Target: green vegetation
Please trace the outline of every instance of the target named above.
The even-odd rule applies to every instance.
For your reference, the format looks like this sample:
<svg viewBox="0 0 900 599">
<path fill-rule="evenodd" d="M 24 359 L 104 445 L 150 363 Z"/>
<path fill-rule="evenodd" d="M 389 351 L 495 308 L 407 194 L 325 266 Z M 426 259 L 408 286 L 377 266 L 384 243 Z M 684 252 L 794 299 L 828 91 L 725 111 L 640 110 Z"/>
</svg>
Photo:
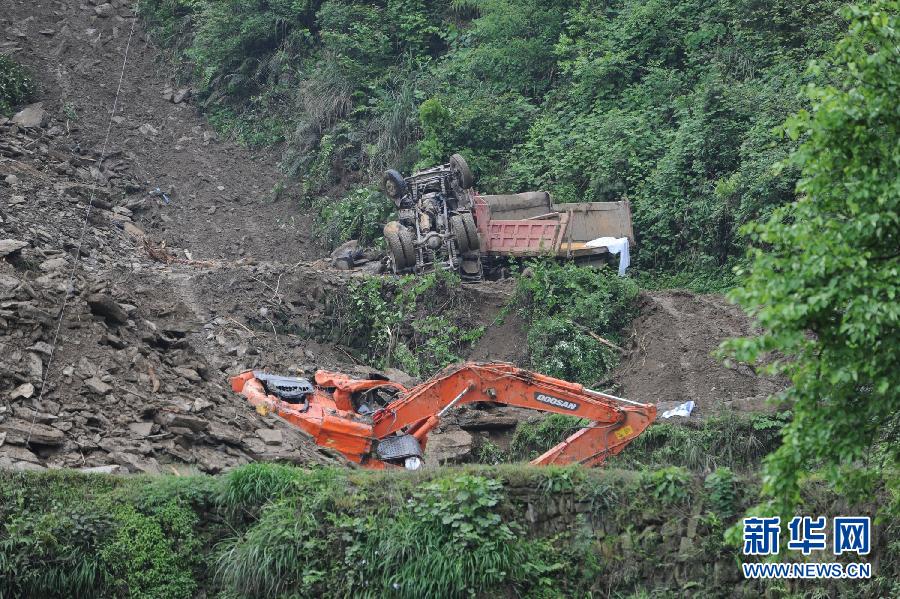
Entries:
<svg viewBox="0 0 900 599">
<path fill-rule="evenodd" d="M 446 160 L 452 152 L 461 151 L 475 170 L 482 190 L 548 189 L 561 201 L 631 199 L 634 208 L 638 266 L 672 273 L 688 268 L 722 274 L 742 250 L 737 228 L 794 199 L 797 168 L 771 169 L 797 145 L 770 132 L 806 102 L 798 92 L 807 81 L 806 62 L 828 51 L 843 26 L 836 0 L 753 2 L 746 0 L 586 0 L 576 4 L 527 0 L 143 0 L 138 10 L 159 41 L 183 61 L 212 123 L 250 144 L 286 142 L 285 161 L 288 173 L 301 179 L 307 195 L 318 197 L 340 184 L 339 202 L 357 205 L 363 199 L 345 186 L 366 186 L 387 166 L 404 169 Z M 341 231 L 356 235 L 356 226 Z"/>
<path fill-rule="evenodd" d="M 218 477 L 118 477 L 60 472 L 0 473 L 0 597 L 132 597 L 183 598 L 201 595 L 234 599 L 245 597 L 421 597 L 518 596 L 546 598 L 580 596 L 644 596 L 651 591 L 672 597 L 687 588 L 702 596 L 731 596 L 735 585 L 722 586 L 714 571 L 737 581 L 736 549 L 725 544 L 720 531 L 757 496 L 758 483 L 722 469 L 703 479 L 676 467 L 635 474 L 612 470 L 516 467 L 448 469 L 413 474 L 401 471 L 379 473 L 344 469 L 305 470 L 273 464 L 252 464 Z M 883 533 L 875 536 L 878 565 L 873 580 L 808 584 L 798 596 L 890 596 L 900 567 L 900 553 L 895 543 L 896 519 L 883 521 Z M 819 486 L 808 486 L 805 494 L 814 513 L 836 514 L 843 506 Z M 766 587 L 741 580 L 737 588 L 746 596 L 763 594 Z M 680 577 L 671 576 L 676 563 Z"/>
<path fill-rule="evenodd" d="M 31 100 L 36 92 L 35 84 L 28 73 L 22 67 L 15 63 L 7 56 L 0 54 L 0 116 L 8 116 L 12 114 L 14 108 Z"/>
<path fill-rule="evenodd" d="M 331 250 L 347 240 L 357 239 L 361 247 L 383 245 L 382 228 L 394 213 L 394 204 L 379 191 L 369 188 L 357 188 L 338 202 L 320 200 L 315 203 L 316 212 L 315 233 L 327 249 Z"/>
<path fill-rule="evenodd" d="M 528 345 L 531 366 L 536 370 L 552 376 L 591 386 L 601 382 L 617 363 L 618 356 L 615 350 L 598 340 L 592 333 L 614 343 L 618 342 L 623 331 L 630 323 L 636 311 L 637 286 L 629 279 L 620 277 L 608 269 L 591 269 L 578 267 L 573 263 L 560 263 L 548 260 L 530 262 L 526 273 L 518 277 L 515 303 L 529 324 Z"/>
<path fill-rule="evenodd" d="M 371 277 L 351 284 L 347 296 L 334 299 L 336 304 L 332 306 L 333 338 L 358 351 L 365 362 L 380 368 L 397 367 L 415 376 L 431 374 L 452 363 L 460 360 L 458 352 L 482 335 L 483 327 L 469 328 L 471 319 L 462 302 L 459 277 L 449 272 L 440 270 L 424 276 L 409 275 L 395 278 Z"/>
<path fill-rule="evenodd" d="M 900 253 L 900 106 L 897 102 L 900 80 L 898 1 L 885 0 L 844 10 L 851 23 L 848 33 L 825 62 L 814 64 L 812 74 L 827 74 L 827 84 L 812 84 L 806 89 L 813 111 L 802 111 L 787 121 L 785 134 L 803 143 L 784 165 L 802 172 L 797 189 L 801 199 L 777 210 L 768 221 L 746 228 L 754 243 L 746 282 L 732 295 L 757 316 L 765 332 L 758 337 L 733 341 L 727 347 L 735 358 L 754 363 L 773 351 L 784 357 L 768 368 L 788 375 L 793 384 L 782 399 L 793 409 L 794 419 L 784 430 L 784 443 L 766 462 L 764 488 L 777 514 L 790 514 L 801 499 L 800 484 L 811 472 L 819 472 L 855 500 L 870 496 L 872 484 L 885 473 L 897 479 L 900 396 Z"/>
</svg>

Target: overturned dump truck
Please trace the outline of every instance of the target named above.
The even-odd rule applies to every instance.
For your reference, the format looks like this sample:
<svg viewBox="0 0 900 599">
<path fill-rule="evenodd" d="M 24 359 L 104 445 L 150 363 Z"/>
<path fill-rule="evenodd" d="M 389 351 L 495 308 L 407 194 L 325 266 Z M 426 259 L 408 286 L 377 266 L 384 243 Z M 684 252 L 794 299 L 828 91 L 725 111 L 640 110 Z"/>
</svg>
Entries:
<svg viewBox="0 0 900 599">
<path fill-rule="evenodd" d="M 406 178 L 393 169 L 384 173 L 383 190 L 398 208 L 398 220 L 389 222 L 384 228 L 385 239 L 394 272 L 426 272 L 438 267 L 458 271 L 463 280 L 476 281 L 500 271 L 512 258 L 555 257 L 590 264 L 606 263 L 611 250 L 624 253 L 619 259 L 627 261 L 628 246 L 634 244 L 630 206 L 627 200 L 612 202 L 555 203 L 548 192 L 541 191 L 500 195 L 481 195 L 473 189 L 474 179 L 463 157 L 455 153 L 447 164 L 420 171 Z"/>
</svg>

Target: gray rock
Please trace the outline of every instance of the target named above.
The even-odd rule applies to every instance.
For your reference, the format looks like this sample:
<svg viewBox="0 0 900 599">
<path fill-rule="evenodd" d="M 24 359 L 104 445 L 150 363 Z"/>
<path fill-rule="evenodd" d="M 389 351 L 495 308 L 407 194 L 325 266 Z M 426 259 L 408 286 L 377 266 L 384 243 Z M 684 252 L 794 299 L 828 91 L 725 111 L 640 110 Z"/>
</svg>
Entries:
<svg viewBox="0 0 900 599">
<path fill-rule="evenodd" d="M 236 446 L 241 444 L 241 438 L 238 432 L 231 428 L 219 423 L 213 422 L 209 422 L 208 431 L 209 436 L 216 440 L 227 444 Z"/>
<path fill-rule="evenodd" d="M 12 418 L 0 424 L 0 430 L 7 433 L 6 442 L 17 445 L 23 445 L 27 444 L 34 445 L 56 446 L 63 445 L 66 439 L 64 433 L 56 428 L 35 422 L 17 418 Z"/>
<path fill-rule="evenodd" d="M 86 299 L 92 313 L 103 318 L 108 322 L 112 324 L 125 324 L 128 320 L 128 315 L 124 308 L 123 308 L 109 296 L 102 294 L 93 294 Z"/>
<path fill-rule="evenodd" d="M 145 438 L 149 436 L 152 432 L 154 424 L 153 422 L 139 422 L 135 423 L 131 423 L 128 425 L 130 430 L 134 433 L 135 436 L 141 438 Z"/>
<path fill-rule="evenodd" d="M 47 272 L 55 271 L 60 269 L 66 266 L 67 262 L 65 258 L 61 257 L 49 259 L 40 264 L 39 267 L 42 271 Z"/>
<path fill-rule="evenodd" d="M 18 278 L 10 275 L 0 274 L 0 296 L 5 296 L 11 293 L 17 289 L 21 282 Z"/>
<path fill-rule="evenodd" d="M 263 440 L 266 445 L 280 445 L 283 441 L 283 436 L 281 431 L 276 429 L 257 429 L 256 434 Z"/>
<path fill-rule="evenodd" d="M 94 7 L 94 11 L 97 16 L 101 18 L 109 18 L 115 14 L 115 8 L 109 3 L 99 4 L 99 6 Z"/>
<path fill-rule="evenodd" d="M 153 458 L 143 458 L 135 454 L 124 452 L 113 452 L 110 457 L 119 464 L 126 467 L 130 470 L 152 474 L 158 474 L 160 471 L 158 462 Z"/>
<path fill-rule="evenodd" d="M 8 255 L 19 251 L 29 245 L 27 242 L 11 239 L 2 239 L 0 242 L 0 257 L 4 257 Z"/>
<path fill-rule="evenodd" d="M 112 387 L 95 376 L 84 381 L 85 386 L 97 395 L 105 395 L 112 391 Z"/>
<path fill-rule="evenodd" d="M 399 383 L 405 387 L 410 388 L 418 384 L 418 380 L 405 372 L 395 368 L 388 368 L 384 370 L 384 374 L 392 381 Z"/>
<path fill-rule="evenodd" d="M 32 380 L 33 381 L 41 381 L 43 377 L 43 364 L 42 360 L 38 354 L 31 352 L 27 353 L 28 369 L 28 373 Z"/>
<path fill-rule="evenodd" d="M 13 390 L 10 394 L 10 400 L 23 399 L 29 399 L 34 395 L 35 389 L 34 385 L 30 383 L 24 383 Z"/>
<path fill-rule="evenodd" d="M 456 430 L 442 433 L 430 434 L 424 460 L 431 466 L 435 466 L 450 462 L 459 461 L 472 453 L 473 438 L 471 434 L 463 430 Z"/>
<path fill-rule="evenodd" d="M 186 100 L 191 94 L 191 90 L 188 88 L 183 88 L 176 91 L 172 97 L 172 103 L 179 104 Z"/>
<path fill-rule="evenodd" d="M 172 370 L 181 377 L 191 382 L 200 382 L 201 378 L 197 371 L 193 369 L 189 368 L 181 367 L 176 367 Z"/>
<path fill-rule="evenodd" d="M 142 134 L 146 136 L 147 135 L 157 136 L 159 133 L 158 129 L 147 123 L 140 125 L 138 131 Z"/>
<path fill-rule="evenodd" d="M 45 126 L 49 119 L 49 116 L 43 108 L 43 103 L 39 102 L 26 107 L 14 115 L 11 122 L 25 128 L 35 128 Z"/>
<path fill-rule="evenodd" d="M 28 348 L 28 351 L 31 351 L 50 356 L 52 349 L 49 343 L 42 341 L 38 341 Z"/>
<path fill-rule="evenodd" d="M 201 398 L 197 398 L 194 402 L 192 406 L 191 411 L 196 413 L 213 406 L 214 404 L 208 400 Z"/>
<path fill-rule="evenodd" d="M 202 418 L 197 417 L 184 414 L 169 412 L 158 413 L 155 419 L 158 423 L 169 428 L 185 428 L 197 432 L 206 430 L 209 425 L 208 421 Z"/>
</svg>

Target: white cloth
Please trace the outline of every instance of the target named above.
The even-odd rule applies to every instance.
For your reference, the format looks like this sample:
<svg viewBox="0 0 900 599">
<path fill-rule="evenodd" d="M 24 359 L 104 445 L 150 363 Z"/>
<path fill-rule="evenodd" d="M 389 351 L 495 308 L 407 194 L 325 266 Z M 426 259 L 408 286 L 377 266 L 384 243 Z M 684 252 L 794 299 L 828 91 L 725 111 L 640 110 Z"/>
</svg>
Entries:
<svg viewBox="0 0 900 599">
<path fill-rule="evenodd" d="M 670 410 L 664 411 L 660 418 L 669 418 L 675 416 L 681 416 L 686 417 L 690 416 L 695 404 L 694 401 L 687 401 L 674 408 Z"/>
<path fill-rule="evenodd" d="M 627 237 L 618 238 L 610 237 L 601 237 L 587 242 L 585 245 L 590 248 L 599 247 L 606 247 L 611 254 L 619 254 L 619 261 L 618 276 L 624 276 L 626 270 L 630 264 L 629 241 Z"/>
</svg>

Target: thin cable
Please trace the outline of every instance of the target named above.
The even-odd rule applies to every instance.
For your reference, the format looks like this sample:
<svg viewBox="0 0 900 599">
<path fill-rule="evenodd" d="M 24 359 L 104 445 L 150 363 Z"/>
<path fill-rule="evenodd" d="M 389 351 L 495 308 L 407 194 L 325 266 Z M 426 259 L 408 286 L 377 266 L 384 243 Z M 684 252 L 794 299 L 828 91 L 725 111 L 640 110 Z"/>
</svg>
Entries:
<svg viewBox="0 0 900 599">
<path fill-rule="evenodd" d="M 59 335 L 70 293 L 74 293 L 74 279 L 80 262 L 81 252 L 97 190 L 97 181 L 93 185 L 80 235 L 79 242 L 61 306 L 46 368 L 43 375 L 37 405 L 41 406 L 56 349 Z M 131 27 L 125 50 L 124 57 L 112 110 L 109 120 L 98 166 L 102 165 L 106 157 L 113 119 L 116 113 L 119 98 L 124 78 L 130 46 L 137 19 L 133 18 Z M 37 415 L 37 410 L 35 410 L 32 418 L 28 436 L 26 440 L 26 446 L 30 441 Z"/>
</svg>

